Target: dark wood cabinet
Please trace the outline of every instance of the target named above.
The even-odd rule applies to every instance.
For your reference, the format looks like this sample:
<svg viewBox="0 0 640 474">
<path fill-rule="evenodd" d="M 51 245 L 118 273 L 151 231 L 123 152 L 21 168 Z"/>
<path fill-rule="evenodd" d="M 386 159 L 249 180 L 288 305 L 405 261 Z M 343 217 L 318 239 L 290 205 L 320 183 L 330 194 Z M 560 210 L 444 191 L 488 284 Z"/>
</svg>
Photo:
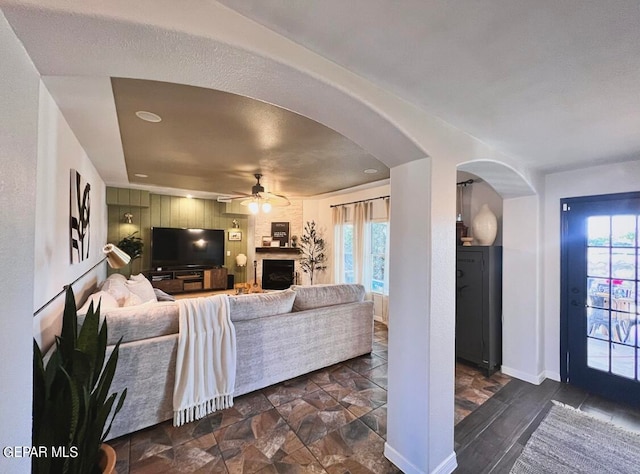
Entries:
<svg viewBox="0 0 640 474">
<path fill-rule="evenodd" d="M 502 362 L 502 246 L 478 246 L 466 247 L 458 246 L 457 251 L 456 278 L 456 357 L 476 364 L 491 373 L 499 369 Z"/>
<path fill-rule="evenodd" d="M 205 268 L 203 269 L 186 269 L 155 271 L 146 272 L 146 276 L 151 282 L 153 287 L 158 288 L 170 294 L 193 291 L 210 290 L 222 290 L 227 288 L 227 268 Z"/>
</svg>

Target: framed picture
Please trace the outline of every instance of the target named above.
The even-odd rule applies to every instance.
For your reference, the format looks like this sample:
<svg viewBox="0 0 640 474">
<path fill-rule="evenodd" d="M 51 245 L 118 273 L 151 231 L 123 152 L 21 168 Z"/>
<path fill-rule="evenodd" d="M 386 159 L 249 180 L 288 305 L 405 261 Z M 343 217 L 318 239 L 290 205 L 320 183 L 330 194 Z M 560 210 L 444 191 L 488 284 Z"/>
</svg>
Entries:
<svg viewBox="0 0 640 474">
<path fill-rule="evenodd" d="M 242 239 L 242 232 L 239 230 L 228 231 L 228 240 L 231 241 L 241 241 Z"/>
<path fill-rule="evenodd" d="M 262 246 L 265 247 L 271 247 L 272 237 L 270 236 L 263 236 L 262 239 Z"/>
<path fill-rule="evenodd" d="M 278 241 L 280 246 L 284 247 L 288 245 L 289 239 L 289 222 L 272 222 L 271 227 L 272 241 Z"/>
</svg>

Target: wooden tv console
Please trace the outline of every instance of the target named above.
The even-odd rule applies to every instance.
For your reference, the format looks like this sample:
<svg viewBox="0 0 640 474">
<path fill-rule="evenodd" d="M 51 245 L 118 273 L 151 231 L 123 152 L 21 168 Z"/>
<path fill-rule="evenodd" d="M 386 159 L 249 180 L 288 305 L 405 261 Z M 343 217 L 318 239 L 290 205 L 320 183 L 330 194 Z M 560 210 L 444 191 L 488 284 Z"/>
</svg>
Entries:
<svg viewBox="0 0 640 474">
<path fill-rule="evenodd" d="M 158 288 L 170 294 L 206 290 L 222 290 L 227 288 L 227 269 L 222 267 L 218 268 L 202 268 L 193 268 L 148 271 L 144 274 L 150 281 L 153 287 Z"/>
</svg>

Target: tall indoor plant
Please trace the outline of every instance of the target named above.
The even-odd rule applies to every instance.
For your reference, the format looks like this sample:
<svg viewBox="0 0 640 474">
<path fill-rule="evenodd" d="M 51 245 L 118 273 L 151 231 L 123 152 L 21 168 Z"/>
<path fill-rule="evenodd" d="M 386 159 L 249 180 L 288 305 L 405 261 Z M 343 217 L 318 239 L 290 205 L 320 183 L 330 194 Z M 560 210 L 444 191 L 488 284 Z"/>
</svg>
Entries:
<svg viewBox="0 0 640 474">
<path fill-rule="evenodd" d="M 34 340 L 33 439 L 33 445 L 46 447 L 49 455 L 32 458 L 32 472 L 37 473 L 87 473 L 98 472 L 99 451 L 110 430 L 113 420 L 122 407 L 126 396 L 126 389 L 119 395 L 115 393 L 109 394 L 111 384 L 116 368 L 121 339 L 117 342 L 105 365 L 107 341 L 107 325 L 105 320 L 100 326 L 100 304 L 94 309 L 92 302 L 79 332 L 74 294 L 71 286 L 67 287 L 61 335 L 56 338 L 55 349 L 48 360 Z M 106 429 L 108 419 L 112 411 L 111 421 Z"/>
<path fill-rule="evenodd" d="M 143 253 L 143 249 L 144 245 L 142 238 L 135 236 L 137 234 L 137 230 L 123 238 L 118 242 L 117 246 L 131 257 L 131 262 L 141 257 Z"/>
<path fill-rule="evenodd" d="M 315 273 L 327 269 L 325 264 L 327 257 L 325 253 L 326 245 L 324 240 L 320 235 L 316 227 L 315 221 L 307 221 L 304 228 L 304 233 L 300 239 L 301 257 L 299 260 L 301 267 L 304 273 L 308 273 L 310 277 L 310 283 L 313 285 Z"/>
</svg>

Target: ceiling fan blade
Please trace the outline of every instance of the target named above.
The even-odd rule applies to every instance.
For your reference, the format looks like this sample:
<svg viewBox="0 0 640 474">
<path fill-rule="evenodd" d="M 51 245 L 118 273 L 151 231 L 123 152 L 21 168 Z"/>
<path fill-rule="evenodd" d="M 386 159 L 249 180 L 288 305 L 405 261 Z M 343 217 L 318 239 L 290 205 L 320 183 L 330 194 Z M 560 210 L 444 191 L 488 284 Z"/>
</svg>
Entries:
<svg viewBox="0 0 640 474">
<path fill-rule="evenodd" d="M 284 207 L 290 205 L 289 199 L 285 195 L 275 194 L 266 192 L 262 193 L 262 197 L 270 202 L 274 206 L 280 207 Z"/>
</svg>

